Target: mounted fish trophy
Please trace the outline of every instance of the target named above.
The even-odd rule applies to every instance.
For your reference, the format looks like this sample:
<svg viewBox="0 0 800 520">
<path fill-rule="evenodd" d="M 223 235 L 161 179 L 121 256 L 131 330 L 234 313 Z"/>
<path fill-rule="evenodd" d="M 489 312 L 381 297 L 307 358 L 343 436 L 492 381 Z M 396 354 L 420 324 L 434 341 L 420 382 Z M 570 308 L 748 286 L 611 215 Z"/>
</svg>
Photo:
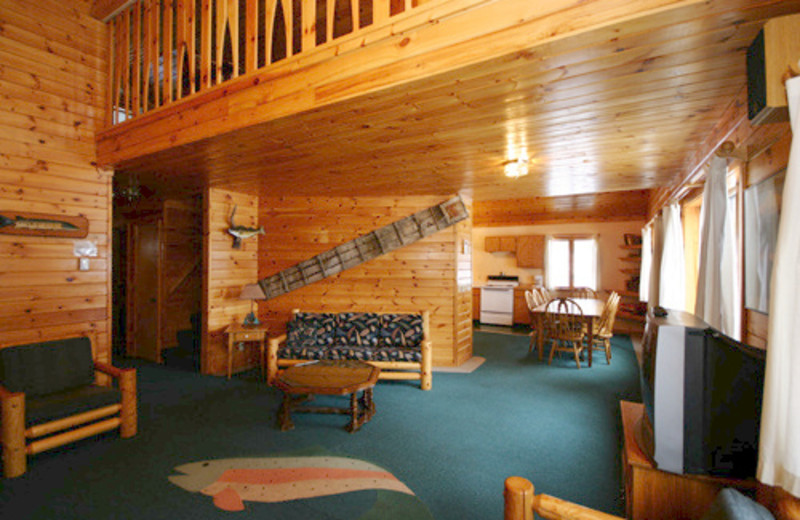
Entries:
<svg viewBox="0 0 800 520">
<path fill-rule="evenodd" d="M 234 237 L 232 247 L 235 249 L 240 249 L 243 238 L 244 239 L 250 238 L 259 234 L 265 234 L 263 227 L 254 228 L 243 226 L 238 226 L 234 224 L 234 218 L 237 206 L 234 206 L 230 218 L 230 228 L 226 231 Z"/>
</svg>

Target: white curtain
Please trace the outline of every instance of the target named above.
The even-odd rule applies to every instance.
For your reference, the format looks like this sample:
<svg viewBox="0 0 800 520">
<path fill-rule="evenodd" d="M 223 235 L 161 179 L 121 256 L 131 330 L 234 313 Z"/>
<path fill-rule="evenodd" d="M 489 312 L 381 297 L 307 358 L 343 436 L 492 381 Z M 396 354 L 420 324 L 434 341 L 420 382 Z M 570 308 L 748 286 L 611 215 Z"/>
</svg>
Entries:
<svg viewBox="0 0 800 520">
<path fill-rule="evenodd" d="M 653 254 L 652 247 L 652 225 L 648 223 L 642 230 L 642 242 L 640 270 L 639 299 L 643 302 L 647 302 L 649 298 L 650 278 L 652 259 Z"/>
<path fill-rule="evenodd" d="M 740 265 L 738 253 L 739 248 L 736 227 L 736 196 L 727 198 L 727 215 L 724 232 L 722 259 L 720 271 L 722 280 L 721 301 L 722 317 L 721 330 L 726 334 L 738 340 L 741 340 L 741 296 Z"/>
<path fill-rule="evenodd" d="M 699 260 L 695 313 L 712 327 L 722 330 L 723 314 L 723 281 L 721 268 L 727 217 L 727 188 L 726 183 L 727 159 L 714 156 L 705 183 L 700 217 Z"/>
<path fill-rule="evenodd" d="M 649 286 L 648 291 L 648 309 L 660 304 L 659 303 L 660 295 L 661 270 L 663 251 L 663 216 L 660 212 L 651 223 L 651 230 L 652 252 L 650 274 L 649 280 L 647 282 Z"/>
<path fill-rule="evenodd" d="M 744 209 L 746 222 L 745 227 L 758 240 L 750 240 L 744 256 L 746 273 L 745 279 L 749 282 L 745 284 L 746 294 L 745 300 L 747 307 L 766 313 L 769 307 L 769 287 L 772 269 L 772 259 L 774 255 L 774 245 L 777 241 L 778 222 L 777 195 L 774 182 L 767 180 L 745 190 Z"/>
<path fill-rule="evenodd" d="M 667 309 L 685 310 L 686 305 L 685 286 L 685 263 L 683 239 L 683 230 L 679 205 L 675 203 L 663 208 L 663 249 L 660 268 L 659 304 Z"/>
<path fill-rule="evenodd" d="M 800 224 L 800 166 L 800 77 L 788 80 L 786 84 L 793 137 L 785 180 L 779 228 L 772 277 L 769 315 L 767 361 L 761 425 L 758 479 L 766 484 L 778 486 L 800 498 L 800 344 L 797 340 L 797 327 L 800 322 Z"/>
</svg>

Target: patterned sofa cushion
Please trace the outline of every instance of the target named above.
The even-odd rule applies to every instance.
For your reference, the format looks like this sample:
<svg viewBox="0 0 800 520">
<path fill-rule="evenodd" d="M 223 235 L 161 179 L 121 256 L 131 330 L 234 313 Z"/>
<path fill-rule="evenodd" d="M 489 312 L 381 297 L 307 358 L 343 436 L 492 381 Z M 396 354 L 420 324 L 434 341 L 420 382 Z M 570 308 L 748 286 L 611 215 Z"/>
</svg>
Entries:
<svg viewBox="0 0 800 520">
<path fill-rule="evenodd" d="M 379 345 L 390 347 L 406 347 L 419 346 L 423 340 L 424 334 L 422 316 L 417 314 L 381 314 L 380 336 Z"/>
<path fill-rule="evenodd" d="M 338 319 L 337 315 L 332 313 L 297 313 L 294 319 L 289 322 L 287 326 L 287 346 L 294 348 L 305 348 L 324 347 L 333 345 L 334 341 L 334 335 L 337 327 Z"/>
<path fill-rule="evenodd" d="M 348 312 L 348 313 L 339 313 L 338 318 L 334 344 L 338 346 L 353 346 L 374 347 L 378 345 L 379 340 L 380 316 L 375 313 Z"/>
<path fill-rule="evenodd" d="M 421 343 L 423 339 L 423 321 L 421 315 L 409 314 L 383 314 L 355 312 L 337 313 L 297 313 L 294 320 L 290 321 L 287 327 L 287 339 L 285 347 L 279 350 L 279 357 L 283 359 L 302 359 L 309 360 L 332 359 L 354 359 L 366 361 L 402 361 L 421 362 Z"/>
<path fill-rule="evenodd" d="M 338 359 L 369 361 L 399 361 L 420 362 L 422 358 L 420 348 L 376 347 L 344 346 L 316 347 L 292 347 L 288 346 L 280 350 L 280 358 L 286 359 L 319 360 L 323 359 L 330 360 L 340 360 Z"/>
</svg>

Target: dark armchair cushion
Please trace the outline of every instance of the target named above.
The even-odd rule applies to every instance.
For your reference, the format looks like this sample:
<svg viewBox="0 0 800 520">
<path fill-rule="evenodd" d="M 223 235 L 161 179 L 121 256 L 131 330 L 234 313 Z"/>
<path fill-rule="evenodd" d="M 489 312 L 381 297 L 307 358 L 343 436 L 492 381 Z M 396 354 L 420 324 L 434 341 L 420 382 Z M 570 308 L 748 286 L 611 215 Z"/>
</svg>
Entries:
<svg viewBox="0 0 800 520">
<path fill-rule="evenodd" d="M 765 507 L 749 498 L 733 488 L 725 488 L 720 491 L 709 509 L 701 520 L 774 520 L 773 516 Z"/>
<path fill-rule="evenodd" d="M 61 392 L 30 398 L 26 398 L 26 426 L 31 426 L 37 424 L 54 420 L 103 407 L 121 403 L 121 394 L 118 389 L 111 387 L 103 387 L 95 385 L 88 385 Z"/>
<path fill-rule="evenodd" d="M 61 392 L 82 386 L 94 384 L 95 377 L 90 338 L 82 337 L 17 346 L 0 349 L 0 383 L 12 392 L 24 392 L 28 398 Z"/>
</svg>

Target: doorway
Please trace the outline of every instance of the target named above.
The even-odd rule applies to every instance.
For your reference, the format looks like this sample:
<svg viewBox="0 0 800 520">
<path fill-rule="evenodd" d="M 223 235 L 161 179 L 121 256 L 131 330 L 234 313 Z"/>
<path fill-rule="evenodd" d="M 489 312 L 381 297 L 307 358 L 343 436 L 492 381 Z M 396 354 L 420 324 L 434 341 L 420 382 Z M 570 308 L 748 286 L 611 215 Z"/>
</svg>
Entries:
<svg viewBox="0 0 800 520">
<path fill-rule="evenodd" d="M 195 198 L 183 200 L 160 200 L 156 196 L 133 202 L 121 201 L 114 209 L 113 327 L 115 355 L 134 357 L 191 370 L 200 370 L 202 275 L 202 216 L 200 202 Z"/>
</svg>

